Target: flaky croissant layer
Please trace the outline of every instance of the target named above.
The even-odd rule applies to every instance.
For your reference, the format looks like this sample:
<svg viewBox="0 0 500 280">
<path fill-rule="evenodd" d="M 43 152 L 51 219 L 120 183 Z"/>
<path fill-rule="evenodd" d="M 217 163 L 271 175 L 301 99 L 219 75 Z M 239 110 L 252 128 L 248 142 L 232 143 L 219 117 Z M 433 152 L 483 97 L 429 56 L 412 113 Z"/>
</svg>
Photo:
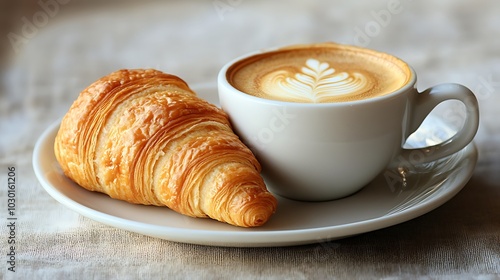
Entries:
<svg viewBox="0 0 500 280">
<path fill-rule="evenodd" d="M 194 217 L 208 217 L 237 226 L 253 227 L 263 225 L 275 211 L 277 204 L 275 197 L 268 192 L 260 174 L 261 166 L 251 152 L 232 131 L 227 115 L 219 108 L 197 97 L 184 81 L 178 77 L 155 70 L 117 70 L 100 79 L 82 91 L 62 120 L 54 145 L 56 157 L 65 175 L 87 190 L 105 193 L 113 198 L 139 204 L 165 206 L 182 214 Z"/>
</svg>

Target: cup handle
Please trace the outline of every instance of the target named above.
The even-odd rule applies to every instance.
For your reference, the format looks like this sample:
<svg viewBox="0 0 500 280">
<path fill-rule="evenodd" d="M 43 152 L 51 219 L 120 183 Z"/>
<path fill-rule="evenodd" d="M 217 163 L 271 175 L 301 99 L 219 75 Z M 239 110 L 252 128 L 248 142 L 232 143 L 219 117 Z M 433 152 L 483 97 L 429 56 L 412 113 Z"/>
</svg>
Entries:
<svg viewBox="0 0 500 280">
<path fill-rule="evenodd" d="M 457 152 L 469 144 L 473 139 L 478 129 L 479 123 L 479 108 L 477 100 L 474 94 L 466 87 L 462 85 L 450 83 L 435 86 L 417 94 L 411 105 L 414 108 L 410 111 L 409 128 L 410 134 L 406 135 L 406 139 L 412 133 L 417 130 L 424 120 L 435 107 L 442 102 L 448 100 L 459 100 L 465 105 L 466 111 L 465 121 L 462 128 L 453 136 L 449 139 L 437 145 L 413 149 L 403 149 L 401 155 L 407 161 L 420 163 L 429 162 L 448 156 Z"/>
</svg>

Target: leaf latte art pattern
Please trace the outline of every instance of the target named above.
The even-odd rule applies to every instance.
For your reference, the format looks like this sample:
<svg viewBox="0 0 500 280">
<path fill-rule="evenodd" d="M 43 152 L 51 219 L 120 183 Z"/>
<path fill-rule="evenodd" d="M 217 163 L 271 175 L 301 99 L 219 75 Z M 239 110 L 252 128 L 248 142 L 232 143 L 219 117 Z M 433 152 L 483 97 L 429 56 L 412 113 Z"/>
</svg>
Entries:
<svg viewBox="0 0 500 280">
<path fill-rule="evenodd" d="M 363 74 L 356 72 L 351 73 L 343 72 L 338 72 L 326 62 L 322 62 L 311 58 L 306 61 L 306 65 L 301 68 L 301 73 L 295 73 L 295 75 L 286 70 L 281 70 L 270 73 L 264 77 L 264 84 L 272 90 L 268 90 L 267 94 L 273 95 L 277 98 L 299 102 L 321 102 L 333 97 L 343 95 L 361 93 L 368 90 L 369 82 L 367 78 Z"/>
</svg>

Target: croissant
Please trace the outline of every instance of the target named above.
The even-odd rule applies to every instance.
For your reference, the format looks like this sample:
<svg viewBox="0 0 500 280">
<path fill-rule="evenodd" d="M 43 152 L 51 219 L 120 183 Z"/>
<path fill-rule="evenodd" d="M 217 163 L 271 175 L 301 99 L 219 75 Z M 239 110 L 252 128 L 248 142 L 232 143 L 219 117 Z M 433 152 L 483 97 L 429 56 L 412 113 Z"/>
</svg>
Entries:
<svg viewBox="0 0 500 280">
<path fill-rule="evenodd" d="M 194 217 L 210 218 L 241 227 L 253 227 L 263 225 L 275 211 L 277 204 L 275 197 L 268 191 L 260 174 L 261 166 L 252 153 L 233 132 L 227 116 L 221 109 L 197 97 L 184 81 L 178 77 L 155 70 L 134 69 L 116 71 L 100 79 L 82 91 L 62 120 L 54 145 L 56 158 L 66 176 L 85 189 L 104 193 L 113 198 L 137 204 L 164 206 L 182 214 Z"/>
</svg>

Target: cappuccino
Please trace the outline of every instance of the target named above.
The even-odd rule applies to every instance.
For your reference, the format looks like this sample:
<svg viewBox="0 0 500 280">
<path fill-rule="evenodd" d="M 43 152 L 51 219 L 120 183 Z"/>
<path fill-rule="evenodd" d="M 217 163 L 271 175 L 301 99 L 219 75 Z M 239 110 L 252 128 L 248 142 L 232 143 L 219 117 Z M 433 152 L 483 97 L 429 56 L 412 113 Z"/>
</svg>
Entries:
<svg viewBox="0 0 500 280">
<path fill-rule="evenodd" d="M 234 63 L 227 71 L 226 78 L 233 87 L 247 94 L 262 98 L 289 102 L 308 103 L 320 103 L 341 102 L 359 100 L 386 95 L 399 89 L 408 83 L 411 77 L 411 71 L 408 65 L 400 59 L 384 53 L 362 48 L 331 43 L 308 45 L 297 45 L 255 55 Z"/>
<path fill-rule="evenodd" d="M 221 107 L 228 115 L 235 133 L 254 152 L 262 167 L 262 174 L 270 191 L 287 198 L 309 201 L 323 201 L 345 197 L 358 191 L 386 170 L 398 167 L 432 162 L 460 151 L 472 141 L 479 124 L 479 108 L 474 94 L 467 88 L 458 84 L 440 84 L 420 92 L 416 88 L 417 76 L 409 65 L 395 57 L 367 49 L 330 43 L 313 45 L 303 45 L 253 52 L 224 64 L 217 77 L 218 94 Z M 429 143 L 429 146 L 409 148 L 405 144 L 435 107 L 449 100 L 457 100 L 467 106 L 462 127 L 450 139 L 440 143 L 426 140 L 434 138 L 430 131 L 422 130 L 422 143 Z"/>
</svg>

